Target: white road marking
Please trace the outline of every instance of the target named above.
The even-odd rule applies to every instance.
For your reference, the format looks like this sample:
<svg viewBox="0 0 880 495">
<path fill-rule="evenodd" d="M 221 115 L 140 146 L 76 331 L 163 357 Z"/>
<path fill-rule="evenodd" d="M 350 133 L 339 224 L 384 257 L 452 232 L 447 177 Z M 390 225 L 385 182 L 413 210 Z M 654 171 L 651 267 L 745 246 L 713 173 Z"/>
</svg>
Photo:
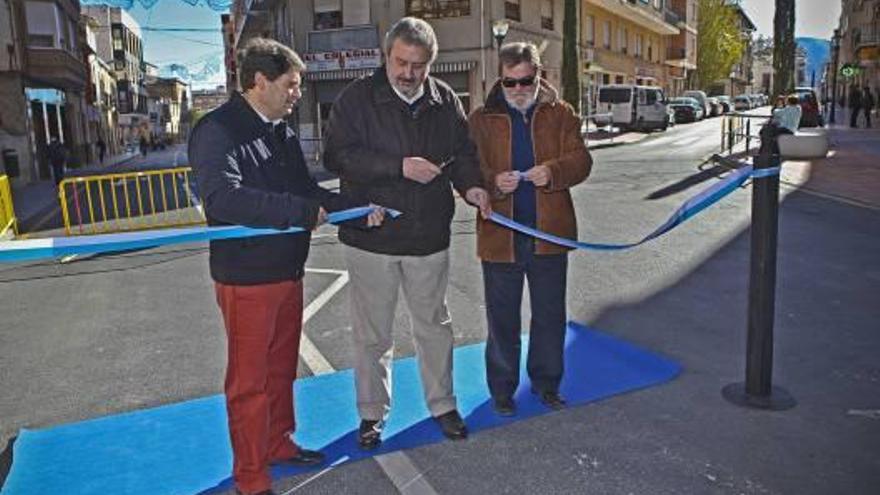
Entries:
<svg viewBox="0 0 880 495">
<path fill-rule="evenodd" d="M 399 451 L 373 457 L 400 493 L 406 495 L 438 495 L 436 491 L 405 453 Z M 344 287 L 350 279 L 348 271 L 343 270 L 312 268 L 306 268 L 306 272 L 339 276 L 311 302 L 306 307 L 303 312 L 303 326 Z M 336 371 L 304 332 L 301 336 L 300 347 L 300 354 L 306 364 L 315 375 Z M 284 494 L 289 494 L 329 471 L 336 465 L 327 468 Z"/>
</svg>

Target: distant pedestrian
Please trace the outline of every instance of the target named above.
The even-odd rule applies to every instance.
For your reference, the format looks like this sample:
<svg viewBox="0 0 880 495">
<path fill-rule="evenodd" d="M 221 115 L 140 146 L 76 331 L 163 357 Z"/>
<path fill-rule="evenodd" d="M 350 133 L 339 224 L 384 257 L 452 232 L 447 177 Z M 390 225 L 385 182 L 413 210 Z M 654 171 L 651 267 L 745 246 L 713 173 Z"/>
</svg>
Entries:
<svg viewBox="0 0 880 495">
<path fill-rule="evenodd" d="M 871 114 L 874 108 L 875 104 L 875 99 L 868 86 L 865 86 L 863 91 L 862 100 L 862 108 L 863 108 L 866 121 L 866 128 L 872 128 L 871 118 Z"/>
<path fill-rule="evenodd" d="M 761 138 L 760 154 L 769 153 L 775 155 L 779 155 L 778 136 L 785 134 L 794 134 L 799 127 L 802 115 L 802 110 L 798 95 L 788 95 L 785 101 L 788 104 L 782 108 L 777 108 L 772 111 L 772 117 L 770 121 L 762 127 L 759 133 Z"/>
<path fill-rule="evenodd" d="M 99 163 L 103 164 L 106 151 L 106 144 L 103 140 L 103 139 L 99 137 L 97 142 L 96 143 L 97 148 L 99 157 Z"/>
<path fill-rule="evenodd" d="M 858 85 L 854 84 L 850 87 L 849 94 L 850 118 L 850 127 L 857 128 L 858 126 L 858 116 L 862 106 L 862 94 Z"/>
<path fill-rule="evenodd" d="M 149 149 L 149 143 L 147 138 L 145 135 L 141 135 L 139 143 L 140 151 L 143 157 L 146 157 Z"/>
<path fill-rule="evenodd" d="M 55 183 L 57 186 L 64 178 L 64 170 L 67 157 L 67 151 L 63 144 L 59 141 L 57 137 L 54 137 L 48 147 L 48 156 L 51 166 Z"/>
</svg>

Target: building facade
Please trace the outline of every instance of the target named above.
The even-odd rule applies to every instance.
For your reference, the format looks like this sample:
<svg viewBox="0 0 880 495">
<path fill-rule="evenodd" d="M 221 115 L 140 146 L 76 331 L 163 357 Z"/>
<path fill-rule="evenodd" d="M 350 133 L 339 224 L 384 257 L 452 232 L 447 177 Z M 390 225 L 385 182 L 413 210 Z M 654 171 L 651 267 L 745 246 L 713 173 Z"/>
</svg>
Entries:
<svg viewBox="0 0 880 495">
<path fill-rule="evenodd" d="M 4 0 L 0 7 L 0 38 L 6 48 L 0 55 L 0 148 L 6 173 L 18 181 L 32 181 L 52 178 L 47 157 L 47 145 L 53 139 L 58 139 L 68 150 L 68 166 L 77 166 L 86 161 L 88 151 L 84 136 L 87 121 L 84 94 L 87 82 L 87 69 L 83 57 L 83 33 L 80 27 L 80 5 L 78 0 Z"/>
<path fill-rule="evenodd" d="M 117 107 L 117 88 L 114 69 L 98 55 L 97 40 L 98 23 L 92 18 L 83 14 L 83 21 L 87 43 L 85 47 L 88 67 L 88 79 L 86 97 L 88 112 L 88 123 L 87 132 L 93 158 L 91 161 L 97 161 L 99 154 L 97 144 L 99 140 L 105 144 L 105 156 L 111 156 L 121 152 Z"/>
<path fill-rule="evenodd" d="M 880 0 L 842 0 L 842 9 L 838 29 L 839 39 L 838 78 L 838 96 L 843 95 L 844 99 L 848 98 L 849 88 L 853 85 L 870 86 L 876 97 L 880 88 Z"/>
<path fill-rule="evenodd" d="M 668 94 L 675 94 L 683 90 L 687 71 L 695 67 L 695 50 L 696 16 L 695 1 L 670 2 L 666 0 L 583 0 L 581 4 L 581 43 L 585 69 L 585 85 L 590 109 L 594 106 L 598 87 L 610 84 L 632 84 L 662 87 Z M 693 36 L 693 43 L 688 43 Z"/>
<path fill-rule="evenodd" d="M 167 143 L 185 142 L 188 135 L 187 118 L 189 114 L 188 87 L 185 82 L 177 78 L 148 77 L 145 85 L 151 107 L 148 112 L 151 125 L 150 132 L 153 137 Z"/>
<path fill-rule="evenodd" d="M 373 73 L 382 63 L 382 43 L 384 35 L 394 22 L 407 15 L 423 18 L 432 24 L 439 39 L 439 54 L 431 73 L 450 84 L 462 100 L 467 111 L 481 104 L 498 75 L 497 47 L 492 32 L 493 21 L 508 20 L 509 30 L 504 41 L 533 41 L 543 49 L 544 76 L 556 87 L 560 87 L 563 0 L 265 0 L 258 3 L 251 0 L 237 0 L 232 9 L 234 46 L 239 48 L 253 36 L 268 36 L 287 44 L 303 56 L 308 66 L 305 76 L 305 93 L 294 117 L 307 155 L 315 156 L 333 102 L 342 89 L 356 78 Z"/>
<path fill-rule="evenodd" d="M 97 55 L 113 68 L 117 84 L 117 99 L 118 121 L 120 140 L 127 144 L 135 143 L 150 125 L 147 104 L 148 95 L 145 88 L 145 65 L 143 57 L 143 49 L 142 36 L 139 24 L 123 9 L 104 5 L 89 5 L 83 7 L 83 12 L 97 23 L 96 35 Z"/>
</svg>

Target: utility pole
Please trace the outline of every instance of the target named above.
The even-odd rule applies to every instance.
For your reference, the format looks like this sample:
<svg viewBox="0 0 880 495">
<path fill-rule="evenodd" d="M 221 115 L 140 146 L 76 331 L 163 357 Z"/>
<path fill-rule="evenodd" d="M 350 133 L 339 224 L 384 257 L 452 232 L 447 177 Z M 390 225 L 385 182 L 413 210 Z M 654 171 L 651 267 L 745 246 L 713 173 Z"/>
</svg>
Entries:
<svg viewBox="0 0 880 495">
<path fill-rule="evenodd" d="M 774 85 L 773 90 L 774 96 L 789 94 L 794 91 L 794 80 L 796 48 L 795 37 L 795 0 L 775 0 L 773 62 L 774 74 Z"/>
</svg>

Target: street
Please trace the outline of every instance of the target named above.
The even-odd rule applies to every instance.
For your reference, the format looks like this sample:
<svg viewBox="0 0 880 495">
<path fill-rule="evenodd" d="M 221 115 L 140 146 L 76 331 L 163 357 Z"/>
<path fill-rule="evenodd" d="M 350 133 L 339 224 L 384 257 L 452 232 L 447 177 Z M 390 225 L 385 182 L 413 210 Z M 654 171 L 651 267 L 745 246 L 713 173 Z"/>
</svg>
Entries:
<svg viewBox="0 0 880 495">
<path fill-rule="evenodd" d="M 444 442 L 404 451 L 410 471 L 375 458 L 275 482 L 279 494 L 296 487 L 302 493 L 411 493 L 417 488 L 441 493 L 622 494 L 696 493 L 799 494 L 871 494 L 880 483 L 878 420 L 847 413 L 879 407 L 880 383 L 877 295 L 880 291 L 880 227 L 877 211 L 825 199 L 788 187 L 782 189 L 776 317 L 776 382 L 785 386 L 800 403 L 794 410 L 773 413 L 739 409 L 720 398 L 723 385 L 743 379 L 751 188 L 744 187 L 670 233 L 635 249 L 619 252 L 580 251 L 570 254 L 568 318 L 680 362 L 685 371 L 672 382 L 477 434 L 464 442 Z M 11 456 L 11 443 L 20 428 L 38 428 L 221 394 L 225 364 L 225 340 L 208 270 L 206 245 L 189 245 L 80 258 L 66 265 L 51 261 L 0 266 L 0 296 L 6 309 L 0 337 L 0 446 L 8 446 L 0 459 L 0 476 Z M 635 144 L 595 150 L 592 176 L 573 190 L 581 241 L 614 243 L 635 242 L 660 224 L 686 199 L 714 182 L 719 170 L 699 171 L 705 157 L 719 149 L 721 119 L 715 118 L 654 133 Z M 306 277 L 306 320 L 299 376 L 350 368 L 353 362 L 343 251 L 332 226 L 324 226 L 315 234 Z M 486 340 L 481 273 L 475 254 L 474 211 L 460 199 L 453 224 L 452 263 L 448 295 L 457 347 Z M 396 358 L 414 355 L 407 312 L 402 301 L 395 322 Z M 173 150 L 132 165 L 184 165 L 186 155 Z"/>
</svg>

